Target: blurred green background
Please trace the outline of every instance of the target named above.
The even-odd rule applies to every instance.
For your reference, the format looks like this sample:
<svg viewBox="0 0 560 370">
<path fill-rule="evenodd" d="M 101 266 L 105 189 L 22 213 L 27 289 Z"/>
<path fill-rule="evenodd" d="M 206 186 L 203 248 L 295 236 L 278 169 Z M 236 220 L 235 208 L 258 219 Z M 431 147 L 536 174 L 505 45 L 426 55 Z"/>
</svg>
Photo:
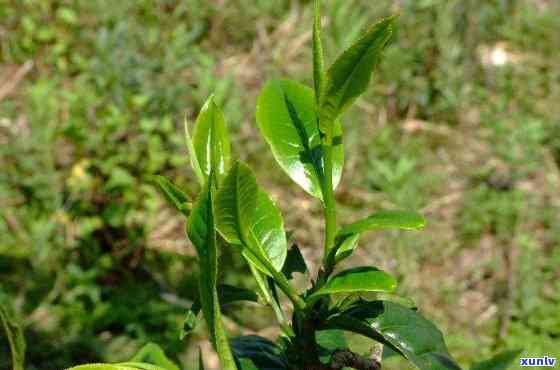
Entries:
<svg viewBox="0 0 560 370">
<path fill-rule="evenodd" d="M 185 341 L 178 339 L 184 312 L 196 294 L 196 266 L 193 248 L 185 241 L 182 218 L 167 206 L 148 179 L 151 174 L 166 174 L 193 195 L 198 191 L 183 145 L 182 118 L 185 113 L 192 122 L 208 94 L 214 92 L 224 108 L 238 157 L 252 164 L 259 180 L 275 197 L 305 256 L 316 262 L 320 259 L 322 223 L 320 206 L 289 181 L 274 162 L 254 123 L 254 103 L 260 88 L 267 78 L 289 76 L 310 84 L 312 8 L 307 0 L 0 0 L 0 299 L 13 305 L 25 326 L 29 369 L 62 369 L 75 363 L 124 360 L 148 340 L 161 344 L 171 356 L 189 369 L 199 346 L 205 351 L 208 363 L 213 363 L 203 326 Z M 400 12 L 397 34 L 368 92 L 343 120 L 347 164 L 337 194 L 341 222 L 349 222 L 380 207 L 421 209 L 430 223 L 424 232 L 386 233 L 371 234 L 346 264 L 375 264 L 399 277 L 399 293 L 410 296 L 445 331 L 451 351 L 465 365 L 501 349 L 525 347 L 525 355 L 558 355 L 560 346 L 560 21 L 560 2 L 553 0 L 324 0 L 325 50 L 330 61 L 370 23 L 393 12 Z M 277 334 L 267 309 L 239 306 L 229 309 L 228 329 L 233 333 L 257 332 L 272 338 Z M 251 287 L 252 283 L 239 256 L 224 252 L 224 281 Z M 0 334 L 0 369 L 9 369 L 8 345 Z"/>
</svg>

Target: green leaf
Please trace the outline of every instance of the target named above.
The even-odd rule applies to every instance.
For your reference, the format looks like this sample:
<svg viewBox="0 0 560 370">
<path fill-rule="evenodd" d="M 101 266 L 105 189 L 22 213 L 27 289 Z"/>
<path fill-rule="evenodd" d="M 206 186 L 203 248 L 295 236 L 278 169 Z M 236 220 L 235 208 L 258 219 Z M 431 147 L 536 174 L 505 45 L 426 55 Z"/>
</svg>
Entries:
<svg viewBox="0 0 560 370">
<path fill-rule="evenodd" d="M 165 354 L 161 347 L 154 343 L 149 343 L 142 347 L 139 351 L 131 360 L 130 362 L 138 362 L 156 365 L 161 367 L 167 370 L 180 370 L 178 366 L 171 361 Z"/>
<path fill-rule="evenodd" d="M 339 237 L 335 238 L 336 242 L 336 246 L 333 252 L 335 253 L 335 264 L 350 256 L 353 252 L 356 247 L 357 247 L 360 236 L 360 234 L 352 234 Z"/>
<path fill-rule="evenodd" d="M 374 25 L 354 44 L 340 55 L 327 72 L 326 84 L 323 98 L 321 100 L 321 130 L 326 133 L 326 127 L 336 120 L 366 89 L 370 82 L 373 70 L 380 60 L 382 52 L 390 39 L 392 32 L 392 27 L 395 17 L 389 17 Z"/>
<path fill-rule="evenodd" d="M 518 359 L 523 350 L 520 349 L 518 350 L 505 351 L 497 354 L 491 358 L 487 360 L 472 364 L 471 370 L 506 370 L 517 359 Z"/>
<path fill-rule="evenodd" d="M 450 356 L 442 334 L 436 326 L 417 312 L 393 302 L 385 301 L 359 301 L 347 310 L 328 319 L 326 327 L 352 331 L 366 336 L 385 344 L 395 350 L 421 370 L 460 370 L 460 368 Z"/>
<path fill-rule="evenodd" d="M 260 298 L 268 305 L 272 305 L 273 301 L 272 293 L 269 288 L 266 280 L 266 276 L 258 269 L 253 264 L 249 263 L 249 267 L 257 285 L 258 290 Z"/>
<path fill-rule="evenodd" d="M 415 212 L 405 211 L 379 211 L 371 215 L 364 219 L 342 227 L 338 233 L 338 235 L 347 235 L 361 233 L 369 230 L 393 228 L 408 230 L 416 230 L 421 229 L 425 226 L 426 222 L 423 216 Z"/>
<path fill-rule="evenodd" d="M 129 366 L 123 366 L 116 364 L 84 364 L 86 365 L 81 365 L 66 369 L 69 370 L 137 370 L 137 368 L 127 367 Z"/>
<path fill-rule="evenodd" d="M 279 347 L 274 343 L 264 338 L 254 335 L 237 337 L 231 340 L 231 344 L 234 355 L 238 363 L 243 362 L 247 363 L 243 366 L 240 366 L 240 369 L 251 369 L 246 365 L 251 364 L 257 369 L 268 370 L 275 370 L 288 369 L 288 362 L 285 356 Z"/>
<path fill-rule="evenodd" d="M 216 104 L 213 96 L 210 96 L 204 105 L 200 112 L 196 122 L 193 134 L 193 141 L 194 149 L 200 168 L 206 180 L 212 171 L 218 179 L 222 177 L 229 167 L 231 154 L 230 153 L 230 139 L 226 128 L 224 116 L 222 111 Z"/>
<path fill-rule="evenodd" d="M 359 238 L 362 233 L 369 230 L 394 228 L 406 230 L 417 230 L 423 228 L 426 222 L 423 216 L 415 212 L 407 211 L 389 211 L 383 210 L 372 214 L 366 218 L 342 227 L 338 232 L 336 238 L 335 247 L 331 253 L 335 253 L 335 262 L 337 263 L 351 255 L 358 244 Z"/>
<path fill-rule="evenodd" d="M 322 295 L 328 294 L 341 293 L 368 292 L 391 292 L 395 290 L 397 284 L 395 279 L 390 275 L 374 267 L 357 267 L 340 272 L 329 279 L 324 286 L 307 298 L 312 301 Z"/>
<path fill-rule="evenodd" d="M 201 186 L 205 183 L 205 177 L 202 171 L 200 164 L 198 160 L 196 151 L 189 130 L 187 117 L 186 119 L 186 115 L 184 121 L 184 126 L 185 140 L 191 166 Z"/>
<path fill-rule="evenodd" d="M 241 162 L 237 162 L 232 167 L 226 177 L 217 195 L 216 202 L 216 222 L 217 228 L 227 242 L 241 247 L 243 255 L 261 271 L 267 275 L 274 276 L 276 271 L 280 271 L 285 261 L 287 250 L 287 243 L 283 223 L 282 215 L 276 206 L 268 196 L 257 184 L 255 177 L 249 167 Z"/>
<path fill-rule="evenodd" d="M 320 358 L 323 363 L 329 363 L 331 359 L 332 353 L 339 349 L 344 349 L 349 348 L 343 331 L 336 329 L 331 329 L 329 330 L 321 330 L 316 332 L 316 341 L 319 346 L 320 352 Z"/>
<path fill-rule="evenodd" d="M 324 84 L 325 72 L 323 50 L 321 38 L 321 15 L 320 10 L 321 4 L 320 0 L 315 0 L 314 11 L 313 40 L 313 67 L 314 83 L 316 102 L 317 106 L 319 106 L 319 100 L 322 94 Z"/>
<path fill-rule="evenodd" d="M 214 220 L 213 201 L 213 176 L 209 176 L 208 184 L 200 194 L 194 206 L 187 225 L 187 234 L 197 250 L 200 265 L 199 288 L 200 298 L 203 314 L 208 325 L 210 333 L 211 341 L 218 354 L 222 368 L 227 369 L 236 369 L 232 355 L 229 346 L 226 334 L 222 324 L 220 308 L 216 285 L 217 277 L 217 244 Z"/>
<path fill-rule="evenodd" d="M 312 89 L 295 81 L 287 80 L 272 80 L 267 82 L 258 99 L 256 117 L 261 132 L 270 147 L 276 160 L 289 177 L 310 194 L 318 198 L 322 199 L 321 180 L 323 176 L 323 153 L 321 143 L 321 137 L 317 123 L 317 117 L 314 100 L 314 94 Z M 344 152 L 341 140 L 342 134 L 342 129 L 339 121 L 335 121 L 334 134 L 338 139 L 333 149 L 333 187 L 336 187 L 340 180 L 344 159 Z"/>
<path fill-rule="evenodd" d="M 286 260 L 282 270 L 283 274 L 290 280 L 295 272 L 298 272 L 304 274 L 308 272 L 308 269 L 305 261 L 297 244 L 293 244 L 291 248 L 288 250 Z"/>
<path fill-rule="evenodd" d="M 158 187 L 160 191 L 167 201 L 179 211 L 184 214 L 188 216 L 186 204 L 189 200 L 187 196 L 183 191 L 164 176 L 157 175 L 152 177 L 153 181 Z"/>
<path fill-rule="evenodd" d="M 101 363 L 93 364 L 89 364 L 81 365 L 67 369 L 68 370 L 169 370 L 159 366 L 143 363 L 137 363 L 131 362 L 129 363 L 107 364 L 99 364 Z"/>
<path fill-rule="evenodd" d="M 0 321 L 1 321 L 8 340 L 12 356 L 12 362 L 13 370 L 24 370 L 26 344 L 23 330 L 19 323 L 15 319 L 11 311 L 5 305 L 0 303 Z"/>
<path fill-rule="evenodd" d="M 137 362 L 127 362 L 123 363 L 116 364 L 119 366 L 127 366 L 134 369 L 143 370 L 169 370 L 168 368 L 159 366 L 160 365 L 154 365 L 149 363 Z"/>
</svg>

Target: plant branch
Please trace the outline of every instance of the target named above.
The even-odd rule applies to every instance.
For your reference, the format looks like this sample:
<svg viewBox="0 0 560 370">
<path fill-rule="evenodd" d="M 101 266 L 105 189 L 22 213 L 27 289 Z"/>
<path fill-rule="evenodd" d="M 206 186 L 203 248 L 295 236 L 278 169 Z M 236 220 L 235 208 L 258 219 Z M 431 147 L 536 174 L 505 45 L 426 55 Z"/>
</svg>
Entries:
<svg viewBox="0 0 560 370">
<path fill-rule="evenodd" d="M 333 125 L 328 125 L 325 135 L 323 148 L 324 160 L 324 173 L 322 186 L 324 206 L 325 226 L 325 237 L 323 263 L 326 267 L 328 264 L 328 258 L 331 250 L 334 246 L 336 231 L 336 202 L 334 197 L 333 180 Z"/>
<path fill-rule="evenodd" d="M 352 368 L 358 370 L 381 370 L 381 363 L 374 359 L 369 359 L 355 353 L 347 349 L 342 349 L 334 352 L 332 356 L 331 363 L 327 365 L 321 364 L 308 370 L 341 370 L 345 368 Z"/>
<path fill-rule="evenodd" d="M 350 367 L 359 370 L 381 370 L 381 364 L 376 360 L 372 359 L 368 359 L 357 354 L 349 350 L 338 350 L 333 354 L 331 364 L 328 369 L 333 370 L 338 370 L 342 369 L 346 367 Z"/>
</svg>

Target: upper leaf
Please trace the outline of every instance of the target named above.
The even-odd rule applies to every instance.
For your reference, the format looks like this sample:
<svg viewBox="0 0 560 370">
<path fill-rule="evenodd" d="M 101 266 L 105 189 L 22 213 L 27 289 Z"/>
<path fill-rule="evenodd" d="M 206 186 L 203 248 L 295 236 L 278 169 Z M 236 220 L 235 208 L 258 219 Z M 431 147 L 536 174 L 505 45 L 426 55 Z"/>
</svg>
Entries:
<svg viewBox="0 0 560 370">
<path fill-rule="evenodd" d="M 273 275 L 273 270 L 280 271 L 285 261 L 287 250 L 287 243 L 283 223 L 282 215 L 276 206 L 268 196 L 257 184 L 255 176 L 247 165 L 237 161 L 231 168 L 218 192 L 216 200 L 216 225 L 218 230 L 229 243 L 241 246 L 243 255 L 260 270 L 266 274 Z"/>
<path fill-rule="evenodd" d="M 230 153 L 230 139 L 226 128 L 224 116 L 222 111 L 216 104 L 213 96 L 210 96 L 204 105 L 200 112 L 196 122 L 193 134 L 193 145 L 197 160 L 203 175 L 207 179 L 212 171 L 219 178 L 224 175 L 229 166 L 231 154 Z"/>
<path fill-rule="evenodd" d="M 200 166 L 194 146 L 191 135 L 189 131 L 189 125 L 187 119 L 185 115 L 184 124 L 185 141 L 188 153 L 191 166 L 196 176 L 198 181 L 201 186 L 205 183 L 205 177 Z"/>
<path fill-rule="evenodd" d="M 339 273 L 329 279 L 324 286 L 310 296 L 309 299 L 312 301 L 320 295 L 338 293 L 367 292 L 391 292 L 395 290 L 397 284 L 395 279 L 390 275 L 374 267 L 356 267 Z"/>
<path fill-rule="evenodd" d="M 157 175 L 153 177 L 153 181 L 157 184 L 160 191 L 165 197 L 169 203 L 175 207 L 179 211 L 186 215 L 187 215 L 187 210 L 186 205 L 189 199 L 185 193 L 181 189 L 168 179 L 165 176 Z"/>
<path fill-rule="evenodd" d="M 313 70 L 315 95 L 317 106 L 319 106 L 319 100 L 322 94 L 324 84 L 325 72 L 323 50 L 321 35 L 321 17 L 320 8 L 321 4 L 320 0 L 315 0 L 314 9 L 313 39 Z"/>
<path fill-rule="evenodd" d="M 425 226 L 426 222 L 423 216 L 415 212 L 405 211 L 379 211 L 374 213 L 366 218 L 342 227 L 337 234 L 342 235 L 346 235 L 360 233 L 370 230 L 379 229 L 394 228 L 408 230 L 415 230 L 423 228 Z"/>
<path fill-rule="evenodd" d="M 240 363 L 246 362 L 244 366 L 238 366 L 242 369 L 248 369 L 253 368 L 247 365 L 253 365 L 255 369 L 264 370 L 279 370 L 288 369 L 288 362 L 285 356 L 279 347 L 274 343 L 265 338 L 254 335 L 244 336 L 231 339 L 231 344 L 236 360 Z"/>
<path fill-rule="evenodd" d="M 510 351 L 505 351 L 497 354 L 491 358 L 487 360 L 481 362 L 475 363 L 471 366 L 471 370 L 506 370 L 519 356 L 524 350 L 512 350 Z"/>
<path fill-rule="evenodd" d="M 358 243 L 360 234 L 369 230 L 393 228 L 408 230 L 415 230 L 423 228 L 426 222 L 423 216 L 415 212 L 407 211 L 379 211 L 374 213 L 366 218 L 342 227 L 338 232 L 336 238 L 336 243 L 335 247 L 331 253 L 335 253 L 335 262 L 339 262 L 352 254 Z"/>
<path fill-rule="evenodd" d="M 207 185 L 202 191 L 193 207 L 192 212 L 187 225 L 187 234 L 197 250 L 200 265 L 199 288 L 201 307 L 210 332 L 211 340 L 218 354 L 222 368 L 229 370 L 235 370 L 236 368 L 229 346 L 228 339 L 222 324 L 220 308 L 216 285 L 217 277 L 217 244 L 214 219 L 213 202 L 213 176 L 209 176 L 209 180 Z"/>
<path fill-rule="evenodd" d="M 343 52 L 328 70 L 324 95 L 321 101 L 321 119 L 322 131 L 326 132 L 324 128 L 329 125 L 347 109 L 366 89 L 371 79 L 373 69 L 379 63 L 382 53 L 392 34 L 392 27 L 395 17 L 391 17 L 383 20 L 373 26 L 355 43 L 349 48 Z"/>
<path fill-rule="evenodd" d="M 323 175 L 323 156 L 315 106 L 313 89 L 292 80 L 272 80 L 267 82 L 258 99 L 256 117 L 262 134 L 269 145 L 276 160 L 289 177 L 310 194 L 318 198 L 322 198 L 321 187 L 321 179 Z M 340 180 L 344 159 L 344 152 L 341 140 L 342 130 L 340 122 L 335 121 L 334 134 L 338 139 L 333 149 L 333 187 L 336 187 Z"/>
<path fill-rule="evenodd" d="M 442 334 L 436 326 L 417 312 L 393 302 L 385 301 L 360 301 L 342 313 L 335 315 L 327 320 L 327 326 L 352 331 L 382 342 L 406 358 L 421 370 L 461 370 L 449 354 Z"/>
</svg>

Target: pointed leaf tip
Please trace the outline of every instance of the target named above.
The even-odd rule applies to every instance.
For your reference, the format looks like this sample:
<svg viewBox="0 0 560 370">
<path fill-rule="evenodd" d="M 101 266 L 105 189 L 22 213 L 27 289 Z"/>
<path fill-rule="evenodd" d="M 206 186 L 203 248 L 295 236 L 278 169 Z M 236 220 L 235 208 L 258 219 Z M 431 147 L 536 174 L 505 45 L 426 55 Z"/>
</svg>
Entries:
<svg viewBox="0 0 560 370">
<path fill-rule="evenodd" d="M 363 36 L 339 56 L 328 70 L 325 85 L 324 96 L 321 100 L 321 130 L 326 133 L 326 127 L 336 120 L 366 89 L 370 82 L 374 69 L 380 61 L 382 54 L 392 35 L 392 25 L 397 17 L 393 16 L 381 20 L 365 32 Z"/>
<path fill-rule="evenodd" d="M 212 172 L 220 179 L 229 168 L 231 156 L 230 141 L 229 134 L 226 127 L 224 115 L 222 109 L 216 104 L 214 95 L 210 95 L 201 110 L 197 118 L 192 137 L 195 154 L 202 174 L 205 180 Z"/>
</svg>

